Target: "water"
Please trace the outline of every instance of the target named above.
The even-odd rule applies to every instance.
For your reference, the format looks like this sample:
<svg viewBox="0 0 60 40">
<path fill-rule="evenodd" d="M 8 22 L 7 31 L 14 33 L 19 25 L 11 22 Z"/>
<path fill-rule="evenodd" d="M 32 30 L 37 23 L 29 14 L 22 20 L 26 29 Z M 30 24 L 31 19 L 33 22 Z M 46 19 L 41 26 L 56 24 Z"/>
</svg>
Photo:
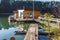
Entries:
<svg viewBox="0 0 60 40">
<path fill-rule="evenodd" d="M 15 27 L 11 26 L 13 27 L 9 26 L 8 21 L 8 17 L 0 17 L 0 40 L 1 40 L 5 39 L 10 40 L 11 37 L 15 37 L 16 40 L 24 40 L 25 35 L 14 35 L 16 34 L 15 31 L 20 29 L 18 28 L 20 27 Z"/>
<path fill-rule="evenodd" d="M 48 35 L 38 35 L 38 40 L 49 40 Z M 44 32 L 43 28 L 42 27 L 38 30 L 41 32 Z"/>
<path fill-rule="evenodd" d="M 18 28 L 20 27 L 17 27 L 9 26 L 8 21 L 8 17 L 0 17 L 0 40 L 1 40 L 5 39 L 10 40 L 10 37 L 15 37 L 16 40 L 24 40 L 25 35 L 15 35 L 15 31 L 20 29 Z M 46 36 L 42 35 L 39 35 L 38 38 L 40 40 L 48 40 L 48 36 L 44 35 Z M 40 31 L 42 31 L 41 29 Z"/>
<path fill-rule="evenodd" d="M 39 35 L 38 38 L 38 40 L 49 40 L 47 35 Z"/>
<path fill-rule="evenodd" d="M 8 17 L 0 17 L 0 29 L 3 28 L 8 29 L 9 27 L 8 21 Z"/>
</svg>

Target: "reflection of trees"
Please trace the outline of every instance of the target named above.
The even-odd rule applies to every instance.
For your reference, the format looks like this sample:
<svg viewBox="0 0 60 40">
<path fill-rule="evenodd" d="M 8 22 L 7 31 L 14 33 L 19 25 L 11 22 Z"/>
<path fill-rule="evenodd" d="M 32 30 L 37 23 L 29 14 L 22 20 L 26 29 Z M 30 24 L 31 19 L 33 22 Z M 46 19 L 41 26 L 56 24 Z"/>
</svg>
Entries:
<svg viewBox="0 0 60 40">
<path fill-rule="evenodd" d="M 7 17 L 0 17 L 0 27 L 7 29 L 9 28 L 9 26 L 8 22 Z"/>
<path fill-rule="evenodd" d="M 25 23 L 22 25 L 24 25 L 23 28 L 24 30 L 28 30 L 27 26 L 28 27 L 29 26 Z"/>
<path fill-rule="evenodd" d="M 23 29 L 26 30 L 28 30 L 29 26 L 29 23 L 23 23 L 22 26 L 23 24 Z"/>
<path fill-rule="evenodd" d="M 23 28 L 24 30 L 28 30 L 29 26 L 30 23 L 20 22 L 15 22 L 14 25 L 16 27 Z"/>
<path fill-rule="evenodd" d="M 0 30 L 3 26 L 0 22 Z"/>
</svg>

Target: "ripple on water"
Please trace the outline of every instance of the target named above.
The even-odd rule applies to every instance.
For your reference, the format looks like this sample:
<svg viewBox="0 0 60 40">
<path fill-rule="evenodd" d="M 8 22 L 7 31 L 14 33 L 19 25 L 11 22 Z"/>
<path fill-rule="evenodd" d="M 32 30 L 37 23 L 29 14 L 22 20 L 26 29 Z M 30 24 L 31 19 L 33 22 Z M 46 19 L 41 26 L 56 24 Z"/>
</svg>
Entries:
<svg viewBox="0 0 60 40">
<path fill-rule="evenodd" d="M 15 37 L 16 39 L 17 40 L 21 40 L 19 39 L 23 40 L 25 36 L 26 35 L 15 35 L 15 31 L 19 29 L 17 28 L 11 27 L 13 28 L 6 29 L 2 28 L 0 31 L 0 40 L 6 39 L 9 40 L 11 36 L 12 37 Z"/>
<path fill-rule="evenodd" d="M 38 38 L 38 40 L 49 40 L 48 37 L 49 36 L 43 35 L 39 35 Z"/>
</svg>

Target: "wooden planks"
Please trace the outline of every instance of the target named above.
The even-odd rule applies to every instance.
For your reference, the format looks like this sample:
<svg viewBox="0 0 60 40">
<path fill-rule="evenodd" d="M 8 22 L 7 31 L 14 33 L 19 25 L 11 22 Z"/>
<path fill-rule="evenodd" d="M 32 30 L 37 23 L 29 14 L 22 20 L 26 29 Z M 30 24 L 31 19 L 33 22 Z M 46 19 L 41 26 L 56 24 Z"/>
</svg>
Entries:
<svg viewBox="0 0 60 40">
<path fill-rule="evenodd" d="M 29 28 L 24 40 L 38 40 L 38 24 L 30 24 Z"/>
</svg>

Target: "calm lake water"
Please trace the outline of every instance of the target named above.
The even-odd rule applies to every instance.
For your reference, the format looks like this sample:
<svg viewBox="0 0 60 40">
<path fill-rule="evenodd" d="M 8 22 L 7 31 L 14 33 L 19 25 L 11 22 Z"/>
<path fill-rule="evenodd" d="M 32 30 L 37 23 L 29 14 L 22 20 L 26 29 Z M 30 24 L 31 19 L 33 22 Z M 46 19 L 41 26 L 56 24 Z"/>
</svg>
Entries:
<svg viewBox="0 0 60 40">
<path fill-rule="evenodd" d="M 18 28 L 20 27 L 17 27 L 9 26 L 8 21 L 8 17 L 0 17 L 0 40 L 1 40 L 5 39 L 10 40 L 10 37 L 15 37 L 16 39 L 17 40 L 24 40 L 25 35 L 15 35 L 15 31 L 20 29 Z M 40 40 L 49 40 L 48 37 L 49 36 L 39 35 L 38 38 Z"/>
<path fill-rule="evenodd" d="M 0 40 L 1 40 L 5 39 L 10 40 L 10 37 L 15 37 L 16 40 L 24 40 L 25 35 L 15 35 L 15 31 L 20 29 L 18 28 L 20 27 L 17 27 L 9 26 L 8 21 L 8 17 L 0 17 Z"/>
</svg>

